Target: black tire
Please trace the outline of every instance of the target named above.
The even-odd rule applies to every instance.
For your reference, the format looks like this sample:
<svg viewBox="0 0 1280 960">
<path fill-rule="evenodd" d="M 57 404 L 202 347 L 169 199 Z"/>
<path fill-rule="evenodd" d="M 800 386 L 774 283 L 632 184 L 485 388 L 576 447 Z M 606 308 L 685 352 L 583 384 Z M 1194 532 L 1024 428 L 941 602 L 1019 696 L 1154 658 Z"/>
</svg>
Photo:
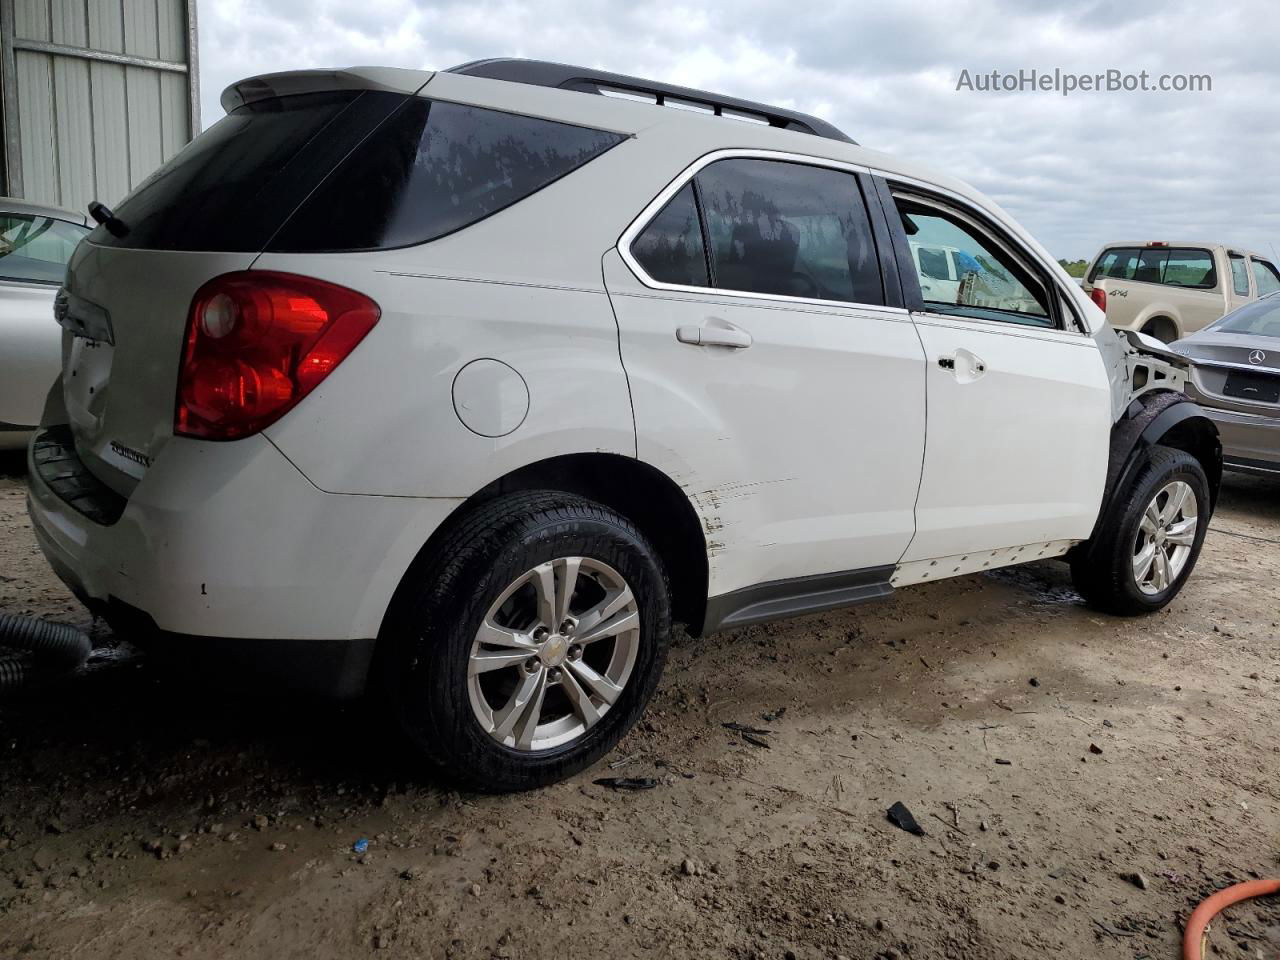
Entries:
<svg viewBox="0 0 1280 960">
<path fill-rule="evenodd" d="M 486 792 L 506 792 L 530 789 L 558 781 L 586 768 L 611 750 L 642 714 L 657 685 L 665 662 L 670 632 L 669 586 L 659 558 L 649 542 L 631 522 L 605 506 L 578 496 L 550 490 L 509 494 L 481 504 L 457 523 L 402 587 L 383 642 L 387 644 L 380 671 L 398 719 L 413 742 L 455 783 Z M 609 565 L 624 578 L 637 602 L 640 621 L 636 659 L 618 700 L 579 739 L 545 750 L 519 750 L 498 741 L 483 728 L 472 707 L 468 687 L 468 664 L 476 633 L 493 603 L 523 574 L 545 562 L 568 556 L 589 558 Z"/>
<path fill-rule="evenodd" d="M 1211 506 L 1208 481 L 1199 462 L 1185 451 L 1156 445 L 1128 490 L 1117 494 L 1121 499 L 1111 514 L 1111 520 L 1098 536 L 1076 550 L 1071 559 L 1071 574 L 1077 590 L 1092 607 L 1115 615 L 1130 616 L 1154 612 L 1163 608 L 1177 595 L 1195 567 L 1210 520 Z M 1188 558 L 1180 573 L 1162 590 L 1154 594 L 1145 593 L 1139 586 L 1132 566 L 1139 529 L 1144 512 L 1163 487 L 1175 480 L 1186 481 L 1197 501 L 1198 524 Z"/>
</svg>

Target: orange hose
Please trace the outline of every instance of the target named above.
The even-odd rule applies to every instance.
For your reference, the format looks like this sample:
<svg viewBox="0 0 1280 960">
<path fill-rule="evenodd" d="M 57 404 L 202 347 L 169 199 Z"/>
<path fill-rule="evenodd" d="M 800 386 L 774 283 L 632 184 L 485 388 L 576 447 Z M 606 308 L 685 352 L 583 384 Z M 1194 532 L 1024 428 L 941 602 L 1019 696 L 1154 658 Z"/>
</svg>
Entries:
<svg viewBox="0 0 1280 960">
<path fill-rule="evenodd" d="M 1280 893 L 1280 878 L 1269 878 L 1240 883 L 1219 891 L 1211 896 L 1195 909 L 1188 920 L 1183 943 L 1183 960 L 1203 960 L 1208 927 L 1211 920 L 1225 908 L 1243 900 Z"/>
</svg>

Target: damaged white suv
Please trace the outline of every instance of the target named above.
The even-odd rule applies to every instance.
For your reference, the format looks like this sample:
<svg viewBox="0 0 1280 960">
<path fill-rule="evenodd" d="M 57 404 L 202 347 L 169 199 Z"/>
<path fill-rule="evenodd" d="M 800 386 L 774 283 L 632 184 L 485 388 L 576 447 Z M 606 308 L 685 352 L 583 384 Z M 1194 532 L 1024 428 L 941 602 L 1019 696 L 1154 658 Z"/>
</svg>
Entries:
<svg viewBox="0 0 1280 960">
<path fill-rule="evenodd" d="M 56 308 L 63 328 L 63 369 L 30 450 L 30 517 L 51 564 L 85 602 L 182 660 L 336 695 L 379 689 L 423 751 L 463 783 L 497 791 L 545 784 L 595 762 L 636 721 L 658 682 L 673 620 L 697 634 L 884 597 L 900 586 L 1065 555 L 1087 600 L 1119 614 L 1158 610 L 1182 588 L 1201 549 L 1222 463 L 1214 425 L 1180 393 L 1182 360 L 1122 339 L 1050 256 L 994 204 L 960 182 L 863 148 L 820 119 L 712 94 L 556 64 L 498 59 L 433 74 L 377 69 L 285 73 L 242 81 L 222 95 L 228 114 L 112 211 L 96 207 L 97 228 L 76 252 Z"/>
</svg>

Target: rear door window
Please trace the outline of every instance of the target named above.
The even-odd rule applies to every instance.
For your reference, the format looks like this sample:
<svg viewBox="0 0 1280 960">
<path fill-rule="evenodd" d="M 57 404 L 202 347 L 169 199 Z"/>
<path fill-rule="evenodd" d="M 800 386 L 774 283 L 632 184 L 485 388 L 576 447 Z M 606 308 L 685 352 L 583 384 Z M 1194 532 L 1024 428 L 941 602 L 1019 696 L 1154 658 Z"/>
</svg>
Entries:
<svg viewBox="0 0 1280 960">
<path fill-rule="evenodd" d="M 1233 293 L 1239 296 L 1248 296 L 1250 291 L 1249 272 L 1245 258 L 1240 254 L 1229 254 L 1232 279 Z"/>
<path fill-rule="evenodd" d="M 90 231 L 85 227 L 47 216 L 15 213 L 0 213 L 0 280 L 12 280 L 59 285 L 64 279 L 66 267 L 77 244 Z"/>
<path fill-rule="evenodd" d="M 707 226 L 714 284 L 717 288 L 769 295 L 875 304 L 885 303 L 879 262 L 863 197 L 855 174 L 788 161 L 738 158 L 716 161 L 699 172 L 695 180 Z"/>
<path fill-rule="evenodd" d="M 268 245 L 271 251 L 300 252 L 396 248 L 426 242 L 471 225 L 519 201 L 569 173 L 625 139 L 618 134 L 560 122 L 413 96 L 325 180 Z"/>
<path fill-rule="evenodd" d="M 1280 290 L 1280 275 L 1274 265 L 1267 261 L 1254 258 L 1251 262 L 1258 296 L 1263 296 Z"/>
<path fill-rule="evenodd" d="M 710 282 L 702 229 L 700 224 L 693 183 L 685 185 L 650 223 L 632 244 L 631 251 L 636 260 L 652 279 L 665 283 L 693 286 L 708 286 Z"/>
</svg>

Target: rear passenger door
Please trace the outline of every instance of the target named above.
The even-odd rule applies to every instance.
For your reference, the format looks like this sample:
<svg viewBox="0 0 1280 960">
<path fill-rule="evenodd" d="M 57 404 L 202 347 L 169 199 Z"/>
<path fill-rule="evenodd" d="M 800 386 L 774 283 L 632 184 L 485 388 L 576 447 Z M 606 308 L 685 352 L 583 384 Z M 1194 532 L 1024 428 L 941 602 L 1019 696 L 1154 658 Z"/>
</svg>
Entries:
<svg viewBox="0 0 1280 960">
<path fill-rule="evenodd" d="M 889 247 L 883 214 L 873 224 L 856 170 L 839 164 L 756 151 L 723 152 L 705 158 L 670 184 L 605 256 L 605 280 L 620 327 L 622 357 L 632 393 L 639 457 L 661 468 L 683 485 L 703 517 L 710 558 L 710 596 L 773 581 L 849 572 L 851 580 L 886 582 L 914 532 L 913 511 L 924 445 L 924 361 L 918 337 L 901 300 L 895 264 L 887 298 L 879 251 Z"/>
<path fill-rule="evenodd" d="M 954 293 L 944 296 L 921 294 L 929 278 L 904 275 L 903 285 L 927 355 L 928 421 L 923 477 L 916 510 L 917 531 L 904 562 L 954 557 L 969 569 L 980 569 L 971 554 L 1031 547 L 1030 556 L 1063 552 L 1063 542 L 1087 538 L 1097 517 L 1107 465 L 1111 406 L 1108 381 L 1096 343 L 1081 329 L 1052 277 L 1019 242 L 971 205 L 905 187 L 882 193 L 905 263 L 911 263 L 910 245 L 952 247 L 961 276 Z"/>
</svg>

